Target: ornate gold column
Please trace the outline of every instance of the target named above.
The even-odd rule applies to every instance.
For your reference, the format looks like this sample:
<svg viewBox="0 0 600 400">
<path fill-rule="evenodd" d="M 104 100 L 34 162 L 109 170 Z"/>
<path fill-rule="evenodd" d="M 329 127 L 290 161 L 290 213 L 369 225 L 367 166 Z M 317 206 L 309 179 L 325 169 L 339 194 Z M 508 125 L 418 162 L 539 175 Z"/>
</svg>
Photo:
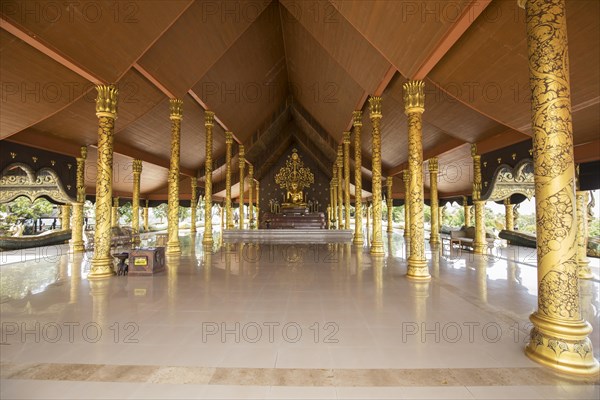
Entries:
<svg viewBox="0 0 600 400">
<path fill-rule="evenodd" d="M 255 215 L 256 213 L 255 229 L 259 229 L 260 217 L 260 213 L 259 215 L 260 209 L 259 205 L 260 197 L 259 193 L 260 191 L 260 185 L 259 180 L 255 181 L 256 201 L 256 210 Z"/>
<path fill-rule="evenodd" d="M 239 229 L 244 229 L 244 180 L 245 158 L 245 150 L 243 145 L 239 145 L 239 189 L 240 193 L 239 198 Z"/>
<path fill-rule="evenodd" d="M 233 140 L 233 135 L 231 131 L 225 132 L 226 144 L 226 197 L 225 201 L 226 215 L 226 225 L 227 229 L 233 229 L 234 227 L 232 208 L 231 195 L 231 156 Z"/>
<path fill-rule="evenodd" d="M 505 229 L 511 231 L 515 230 L 514 229 L 514 221 L 513 206 L 510 202 L 510 197 L 504 199 L 505 213 Z"/>
<path fill-rule="evenodd" d="M 171 140 L 171 151 L 170 166 L 168 178 L 168 237 L 166 253 L 175 255 L 181 253 L 178 234 L 179 212 L 179 180 L 180 158 L 180 135 L 183 105 L 183 101 L 178 99 L 170 99 Z"/>
<path fill-rule="evenodd" d="M 354 140 L 355 175 L 355 232 L 353 242 L 356 245 L 362 246 L 364 242 L 362 230 L 362 166 L 361 145 L 362 111 L 354 111 L 353 114 Z"/>
<path fill-rule="evenodd" d="M 372 184 L 373 206 L 373 236 L 370 251 L 371 255 L 383 255 L 384 253 L 382 238 L 381 207 L 382 194 L 381 193 L 381 143 L 380 122 L 382 117 L 381 98 L 377 96 L 373 96 L 369 98 L 370 110 L 370 118 L 372 125 Z"/>
<path fill-rule="evenodd" d="M 422 114 L 424 110 L 424 81 L 409 81 L 403 85 L 404 93 L 405 111 L 408 121 L 409 183 L 410 239 L 410 254 L 408 260 L 407 277 L 416 280 L 429 280 L 431 277 L 429 273 L 425 255 L 424 230 L 423 207 L 423 174 L 422 127 Z"/>
<path fill-rule="evenodd" d="M 115 227 L 119 226 L 119 216 L 118 212 L 119 202 L 119 197 L 114 197 L 113 200 L 112 212 L 111 221 L 111 226 Z"/>
<path fill-rule="evenodd" d="M 77 193 L 76 202 L 72 203 L 73 211 L 72 238 L 70 242 L 70 250 L 74 253 L 84 252 L 85 250 L 83 239 L 84 213 L 85 193 L 85 161 L 87 157 L 87 147 L 82 146 L 80 150 L 80 157 L 76 157 L 77 165 L 77 173 L 76 177 Z"/>
<path fill-rule="evenodd" d="M 440 243 L 440 233 L 439 235 L 441 221 L 438 200 L 437 180 L 438 178 L 438 160 L 436 156 L 428 160 L 428 167 L 430 175 L 430 201 L 431 219 L 430 240 L 430 244 L 434 245 Z"/>
<path fill-rule="evenodd" d="M 254 184 L 254 169 L 253 165 L 250 165 L 248 171 L 248 179 L 249 183 L 248 185 L 249 195 L 248 200 L 249 198 L 249 224 L 248 229 L 254 229 L 254 222 L 255 224 L 254 217 L 254 200 L 253 196 L 254 196 L 253 190 Z"/>
<path fill-rule="evenodd" d="M 213 138 L 212 131 L 214 123 L 214 112 L 209 111 L 205 111 L 205 133 L 206 137 L 205 144 L 206 149 L 205 174 L 205 188 L 204 192 L 205 202 L 205 216 L 204 231 L 202 243 L 206 246 L 211 246 L 213 242 L 212 215 L 212 174 L 213 170 L 212 159 Z"/>
<path fill-rule="evenodd" d="M 366 215 L 366 222 L 367 242 L 370 247 L 371 244 L 371 238 L 372 236 L 370 228 L 370 206 L 368 202 L 367 201 L 365 213 Z"/>
<path fill-rule="evenodd" d="M 476 144 L 471 144 L 471 154 L 473 161 L 473 192 L 472 196 L 475 210 L 475 235 L 473 245 L 473 249 L 474 253 L 479 254 L 485 253 L 487 247 L 484 215 L 485 201 L 480 200 L 482 186 L 481 167 L 481 156 L 477 154 L 477 148 Z"/>
<path fill-rule="evenodd" d="M 331 213 L 331 219 L 332 229 L 337 229 L 337 169 L 334 163 L 333 172 L 333 177 L 330 184 L 330 191 Z"/>
<path fill-rule="evenodd" d="M 190 203 L 191 213 L 191 217 L 190 234 L 195 235 L 197 232 L 196 222 L 197 218 L 197 176 L 192 176 L 191 179 L 191 196 Z"/>
<path fill-rule="evenodd" d="M 143 209 L 143 221 L 144 231 L 147 232 L 149 231 L 149 210 L 148 206 L 149 202 L 148 200 L 145 200 L 145 206 Z"/>
<path fill-rule="evenodd" d="M 71 204 L 63 204 L 65 205 L 61 205 L 61 230 L 71 229 L 70 228 L 71 210 L 70 205 Z"/>
<path fill-rule="evenodd" d="M 393 205 L 393 200 L 392 196 L 393 196 L 392 188 L 393 180 L 391 176 L 386 178 L 387 196 L 387 233 L 393 233 L 393 209 L 392 211 Z"/>
<path fill-rule="evenodd" d="M 409 186 L 410 182 L 409 170 L 402 170 L 402 176 L 405 187 L 404 209 L 405 213 L 404 224 L 404 238 L 410 238 L 410 190 Z"/>
<path fill-rule="evenodd" d="M 350 134 L 352 133 L 348 132 L 343 132 L 343 153 L 344 175 L 344 198 L 345 220 L 344 226 L 346 230 L 350 229 Z"/>
<path fill-rule="evenodd" d="M 111 243 L 111 215 L 112 181 L 113 148 L 114 134 L 114 122 L 117 116 L 117 100 L 118 90 L 114 86 L 97 85 L 96 89 L 98 94 L 96 100 L 96 115 L 99 119 L 98 140 L 98 151 L 95 214 L 94 253 L 88 279 L 104 278 L 113 275 L 113 260 L 110 253 Z"/>
<path fill-rule="evenodd" d="M 598 374 L 599 365 L 593 354 L 592 344 L 588 337 L 593 328 L 582 317 L 580 306 L 577 257 L 575 183 L 575 170 L 573 158 L 573 145 L 565 0 L 526 0 L 525 2 L 532 108 L 533 146 L 537 233 L 538 309 L 530 317 L 533 327 L 526 353 L 533 360 L 549 367 L 572 374 L 592 376 Z"/>
<path fill-rule="evenodd" d="M 338 221 L 339 229 L 345 229 L 344 220 L 344 215 L 343 204 L 344 206 L 343 193 L 344 180 L 343 175 L 343 149 L 342 144 L 338 145 L 336 163 L 337 168 L 338 184 L 337 190 L 338 212 Z"/>
<path fill-rule="evenodd" d="M 592 279 L 593 275 L 589 266 L 590 261 L 587 257 L 588 227 L 587 215 L 588 191 L 576 191 L 577 215 L 577 253 L 578 275 L 579 279 Z"/>
<path fill-rule="evenodd" d="M 463 207 L 464 213 L 464 225 L 467 227 L 471 225 L 471 217 L 470 212 L 471 208 L 468 204 L 468 199 L 466 196 L 462 196 Z"/>
<path fill-rule="evenodd" d="M 135 234 L 139 234 L 140 231 L 139 226 L 139 213 L 140 191 L 140 184 L 142 169 L 142 160 L 138 159 L 134 159 L 132 163 L 133 175 L 133 182 L 132 205 L 132 228 Z M 134 241 L 139 242 L 139 235 L 134 235 Z"/>
</svg>

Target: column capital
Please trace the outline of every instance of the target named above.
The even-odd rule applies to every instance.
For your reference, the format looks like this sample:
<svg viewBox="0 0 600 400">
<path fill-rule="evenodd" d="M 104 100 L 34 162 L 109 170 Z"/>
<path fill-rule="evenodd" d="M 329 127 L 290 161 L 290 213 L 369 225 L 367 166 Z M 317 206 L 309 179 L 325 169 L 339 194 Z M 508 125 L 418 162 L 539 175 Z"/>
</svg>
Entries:
<svg viewBox="0 0 600 400">
<path fill-rule="evenodd" d="M 370 118 L 371 120 L 376 119 L 380 119 L 382 116 L 381 102 L 381 97 L 377 96 L 372 96 L 369 98 L 370 112 Z"/>
<path fill-rule="evenodd" d="M 108 117 L 113 119 L 117 119 L 117 102 L 118 90 L 115 85 L 97 85 L 96 88 L 97 92 L 96 105 L 96 117 Z"/>
<path fill-rule="evenodd" d="M 233 142 L 233 133 L 231 131 L 227 131 L 225 132 L 226 144 L 232 144 Z"/>
<path fill-rule="evenodd" d="M 248 171 L 248 175 L 249 179 L 253 179 L 252 178 L 254 174 L 254 169 L 253 165 L 249 165 Z"/>
<path fill-rule="evenodd" d="M 508 197 L 504 199 L 503 202 L 505 206 L 510 206 L 512 205 L 510 201 L 510 197 Z"/>
<path fill-rule="evenodd" d="M 403 84 L 404 96 L 405 114 L 414 113 L 424 113 L 424 81 L 420 80 L 414 81 L 409 81 Z"/>
<path fill-rule="evenodd" d="M 409 180 L 409 171 L 407 170 L 403 170 L 402 173 L 402 178 L 404 182 L 408 182 Z"/>
<path fill-rule="evenodd" d="M 343 144 L 350 144 L 350 138 L 351 132 L 347 131 L 346 131 L 344 132 L 343 133 Z"/>
<path fill-rule="evenodd" d="M 177 99 L 170 99 L 169 102 L 170 120 L 180 120 L 182 119 L 183 109 L 183 100 Z"/>
<path fill-rule="evenodd" d="M 362 111 L 358 110 L 357 111 L 353 111 L 353 126 L 355 127 L 362 126 Z"/>
<path fill-rule="evenodd" d="M 392 187 L 393 183 L 393 180 L 391 176 L 390 176 L 386 178 L 386 183 L 387 187 Z"/>
<path fill-rule="evenodd" d="M 142 170 L 142 160 L 138 159 L 134 159 L 132 163 L 132 167 L 134 175 L 135 174 L 141 174 Z"/>
<path fill-rule="evenodd" d="M 478 155 L 477 150 L 477 145 L 474 143 L 472 143 L 470 149 L 471 147 L 471 157 L 476 157 Z"/>
<path fill-rule="evenodd" d="M 192 188 L 197 188 L 197 177 L 192 177 L 191 180 L 191 184 Z"/>
<path fill-rule="evenodd" d="M 432 158 L 428 160 L 428 169 L 430 173 L 438 173 L 439 169 L 438 168 L 438 158 L 436 157 L 432 157 Z"/>
<path fill-rule="evenodd" d="M 342 144 L 339 144 L 337 150 L 336 166 L 339 168 L 341 168 L 343 163 L 343 149 Z"/>
<path fill-rule="evenodd" d="M 87 146 L 81 146 L 80 151 L 80 157 L 78 157 L 84 160 L 87 159 Z"/>
<path fill-rule="evenodd" d="M 214 112 L 206 110 L 204 114 L 205 116 L 205 127 L 210 127 L 214 126 Z"/>
<path fill-rule="evenodd" d="M 119 205 L 119 197 L 114 197 L 113 200 L 113 205 L 114 207 L 118 207 Z"/>
</svg>

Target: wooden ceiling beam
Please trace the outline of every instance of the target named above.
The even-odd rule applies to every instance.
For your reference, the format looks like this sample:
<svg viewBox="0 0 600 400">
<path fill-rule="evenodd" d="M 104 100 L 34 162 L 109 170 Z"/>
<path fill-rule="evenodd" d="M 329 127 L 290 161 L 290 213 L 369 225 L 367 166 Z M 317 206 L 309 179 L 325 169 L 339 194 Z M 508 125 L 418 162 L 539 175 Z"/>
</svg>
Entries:
<svg viewBox="0 0 600 400">
<path fill-rule="evenodd" d="M 55 61 L 73 72 L 96 85 L 106 83 L 96 75 L 79 65 L 73 60 L 62 55 L 56 50 L 49 45 L 45 43 L 38 37 L 31 33 L 25 31 L 25 30 L 1 17 L 0 18 L 0 27 L 19 39 L 28 44 Z"/>
<path fill-rule="evenodd" d="M 599 160 L 600 158 L 600 139 L 597 140 L 580 144 L 574 146 L 574 153 L 575 163 L 581 163 Z"/>
<path fill-rule="evenodd" d="M 423 80 L 428 74 L 460 38 L 491 2 L 491 0 L 474 0 L 464 9 L 461 15 L 446 33 L 440 41 L 414 74 L 412 80 Z"/>
</svg>

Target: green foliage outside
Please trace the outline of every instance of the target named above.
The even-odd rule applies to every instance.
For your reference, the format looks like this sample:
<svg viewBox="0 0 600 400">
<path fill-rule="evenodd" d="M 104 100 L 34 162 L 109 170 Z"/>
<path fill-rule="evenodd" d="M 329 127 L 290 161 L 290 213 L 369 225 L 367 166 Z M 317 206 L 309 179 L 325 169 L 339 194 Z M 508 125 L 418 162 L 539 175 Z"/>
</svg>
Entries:
<svg viewBox="0 0 600 400">
<path fill-rule="evenodd" d="M 37 219 L 43 216 L 52 214 L 54 205 L 44 198 L 36 199 L 33 203 L 26 197 L 22 196 L 9 203 L 0 205 L 0 211 L 7 214 L 6 219 L 6 223 L 10 225 L 20 220 L 27 219 Z"/>
</svg>

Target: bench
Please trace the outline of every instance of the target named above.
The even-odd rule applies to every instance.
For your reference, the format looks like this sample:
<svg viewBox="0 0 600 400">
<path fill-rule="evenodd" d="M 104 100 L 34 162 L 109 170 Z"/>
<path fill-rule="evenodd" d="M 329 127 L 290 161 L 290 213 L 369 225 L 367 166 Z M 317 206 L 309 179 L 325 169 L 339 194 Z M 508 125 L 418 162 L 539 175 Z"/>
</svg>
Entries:
<svg viewBox="0 0 600 400">
<path fill-rule="evenodd" d="M 134 232 L 132 228 L 128 227 L 111 227 L 111 247 L 128 246 L 135 242 L 139 242 L 139 234 Z M 94 239 L 95 231 L 85 231 L 86 239 L 86 243 L 85 250 L 94 250 Z"/>
<path fill-rule="evenodd" d="M 463 227 L 459 230 L 451 231 L 450 234 L 450 249 L 456 245 L 460 250 L 465 249 L 473 251 L 474 245 L 475 227 Z M 494 247 L 495 240 L 490 234 L 486 232 L 486 238 L 487 246 L 488 250 Z"/>
</svg>

